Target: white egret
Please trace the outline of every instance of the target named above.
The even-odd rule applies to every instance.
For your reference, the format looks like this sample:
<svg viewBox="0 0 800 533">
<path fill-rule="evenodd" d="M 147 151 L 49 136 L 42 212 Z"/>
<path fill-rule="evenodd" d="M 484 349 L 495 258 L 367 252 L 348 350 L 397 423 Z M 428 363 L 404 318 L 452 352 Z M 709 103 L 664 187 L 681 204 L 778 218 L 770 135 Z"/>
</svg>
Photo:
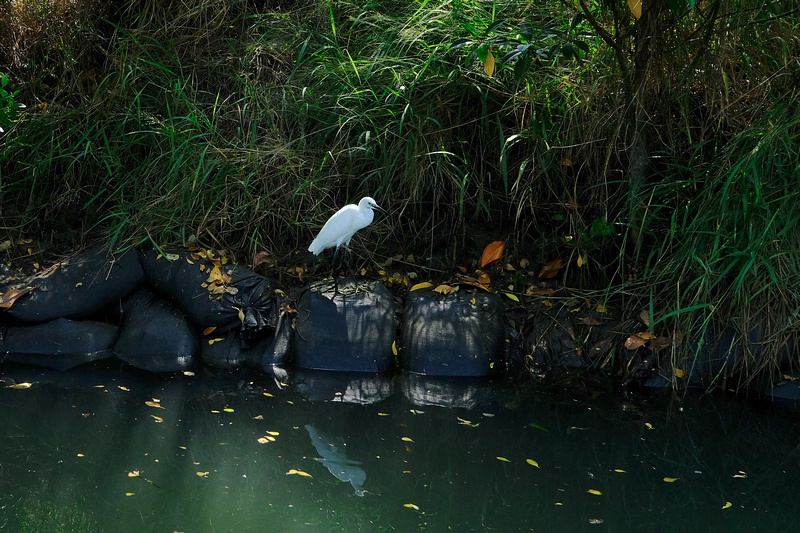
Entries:
<svg viewBox="0 0 800 533">
<path fill-rule="evenodd" d="M 315 255 L 319 255 L 323 250 L 335 247 L 332 268 L 342 244 L 349 253 L 349 243 L 356 232 L 372 223 L 375 209 L 385 212 L 372 197 L 363 197 L 357 205 L 351 204 L 344 206 L 328 219 L 319 233 L 307 249 Z M 338 291 L 334 275 L 334 283 L 335 293 Z"/>
<path fill-rule="evenodd" d="M 311 244 L 307 250 L 318 256 L 323 250 L 334 247 L 336 248 L 334 258 L 342 244 L 347 249 L 352 238 L 356 232 L 372 223 L 375 209 L 385 212 L 372 197 L 363 197 L 357 205 L 353 204 L 346 205 L 330 217 Z"/>
</svg>

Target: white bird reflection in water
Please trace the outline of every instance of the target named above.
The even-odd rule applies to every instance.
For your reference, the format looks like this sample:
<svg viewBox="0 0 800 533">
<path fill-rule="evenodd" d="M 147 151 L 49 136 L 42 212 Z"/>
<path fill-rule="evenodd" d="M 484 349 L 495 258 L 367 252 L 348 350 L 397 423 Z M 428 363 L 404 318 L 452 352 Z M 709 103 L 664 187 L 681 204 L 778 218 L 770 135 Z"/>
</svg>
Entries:
<svg viewBox="0 0 800 533">
<path fill-rule="evenodd" d="M 353 486 L 356 495 L 363 496 L 365 491 L 361 488 L 366 478 L 366 472 L 359 466 L 361 462 L 349 459 L 344 451 L 337 446 L 330 437 L 318 432 L 316 428 L 309 424 L 304 426 L 308 432 L 313 445 L 321 457 L 315 459 L 320 462 L 338 479 L 342 481 L 348 482 Z"/>
</svg>

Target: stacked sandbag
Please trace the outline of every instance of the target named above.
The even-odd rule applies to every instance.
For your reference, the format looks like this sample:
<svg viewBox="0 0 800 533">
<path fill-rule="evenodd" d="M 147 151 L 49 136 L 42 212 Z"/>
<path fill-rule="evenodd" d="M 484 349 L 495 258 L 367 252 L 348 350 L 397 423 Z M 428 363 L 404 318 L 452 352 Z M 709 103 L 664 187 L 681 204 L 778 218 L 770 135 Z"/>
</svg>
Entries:
<svg viewBox="0 0 800 533">
<path fill-rule="evenodd" d="M 460 290 L 447 294 L 437 292 L 432 289 L 419 289 L 409 293 L 403 315 L 402 354 L 403 367 L 408 371 L 429 375 L 452 376 L 483 376 L 499 370 L 505 354 L 505 332 L 504 307 L 500 298 L 495 294 L 478 291 L 471 292 Z"/>
<path fill-rule="evenodd" d="M 244 366 L 259 367 L 271 373 L 274 367 L 282 367 L 287 365 L 291 352 L 292 328 L 288 313 L 281 313 L 274 335 L 263 335 L 255 341 L 246 342 L 238 330 L 217 335 L 215 331 L 203 337 L 201 348 L 201 355 L 203 362 L 213 367 L 231 370 Z"/>
<path fill-rule="evenodd" d="M 395 313 L 393 296 L 385 286 L 378 281 L 355 280 L 349 278 L 338 281 L 338 287 L 328 280 L 313 284 L 304 291 L 297 304 L 295 348 L 295 362 L 298 367 L 306 369 L 366 372 L 382 372 L 391 368 L 393 361 L 392 345 L 395 339 Z"/>
<path fill-rule="evenodd" d="M 111 254 L 104 247 L 96 247 L 86 251 L 25 279 L 15 280 L 0 287 L 0 293 L 12 289 L 31 290 L 14 302 L 6 312 L 8 316 L 25 323 L 38 324 L 48 322 L 58 318 L 68 318 L 73 319 L 90 317 L 108 306 L 116 304 L 139 287 L 145 277 L 138 259 L 138 251 L 132 248 L 123 252 Z"/>
<path fill-rule="evenodd" d="M 117 337 L 118 329 L 110 324 L 91 321 L 76 321 L 60 318 L 44 324 L 28 326 L 13 326 L 5 327 L 0 330 L 0 359 L 63 370 L 85 363 L 112 356 L 111 349 Z"/>
<path fill-rule="evenodd" d="M 114 355 L 133 366 L 145 370 L 158 372 L 181 371 L 192 367 L 199 356 L 199 335 L 185 315 L 166 301 L 157 297 L 150 291 L 143 289 L 138 291 L 123 303 L 123 314 L 119 336 L 113 348 Z"/>
<path fill-rule="evenodd" d="M 238 330 L 245 342 L 255 341 L 267 331 L 271 333 L 277 326 L 281 305 L 274 294 L 269 280 L 244 267 L 233 264 L 225 264 L 185 251 L 163 254 L 156 250 L 141 252 L 141 263 L 149 286 L 172 302 L 189 317 L 195 326 L 202 332 L 214 327 L 215 334 Z"/>
</svg>

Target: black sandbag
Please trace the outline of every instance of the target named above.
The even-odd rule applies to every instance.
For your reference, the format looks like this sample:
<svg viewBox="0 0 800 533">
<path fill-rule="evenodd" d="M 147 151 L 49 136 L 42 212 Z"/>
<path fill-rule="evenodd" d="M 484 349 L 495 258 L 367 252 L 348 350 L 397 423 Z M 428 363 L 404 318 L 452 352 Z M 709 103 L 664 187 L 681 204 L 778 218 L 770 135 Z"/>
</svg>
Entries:
<svg viewBox="0 0 800 533">
<path fill-rule="evenodd" d="M 390 369 L 393 359 L 392 344 L 395 339 L 395 321 L 393 296 L 384 285 L 376 281 L 359 281 L 357 290 L 354 282 L 352 278 L 338 281 L 339 294 L 334 296 L 333 282 L 325 281 L 313 284 L 303 293 L 297 304 L 295 347 L 295 364 L 301 368 L 323 370 L 381 372 Z"/>
<path fill-rule="evenodd" d="M 65 370 L 84 363 L 110 357 L 112 346 L 117 337 L 118 329 L 114 326 L 106 323 L 87 321 L 76 321 L 60 318 L 45 324 L 4 328 L 0 334 L 0 357 L 15 362 L 47 367 L 58 370 Z"/>
<path fill-rule="evenodd" d="M 204 362 L 213 367 L 231 370 L 244 366 L 261 367 L 268 371 L 275 366 L 284 366 L 288 361 L 291 348 L 291 337 L 292 333 L 291 322 L 285 313 L 280 317 L 275 334 L 263 335 L 259 338 L 248 343 L 244 342 L 239 331 L 232 331 L 218 335 L 216 331 L 202 338 L 201 346 L 201 356 Z"/>
<path fill-rule="evenodd" d="M 457 376 L 483 376 L 500 369 L 505 351 L 505 338 L 504 309 L 501 299 L 495 294 L 460 290 L 448 295 L 440 294 L 428 288 L 409 292 L 404 310 L 402 339 L 404 368 L 412 372 L 430 375 Z"/>
<path fill-rule="evenodd" d="M 208 259 L 193 259 L 189 252 L 181 252 L 164 256 L 155 250 L 141 252 L 141 262 L 149 285 L 170 300 L 189 317 L 200 331 L 214 326 L 218 334 L 238 329 L 246 342 L 256 339 L 264 329 L 275 329 L 281 305 L 276 299 L 269 280 L 242 266 L 231 264 L 221 266 L 220 271 L 229 281 L 220 295 L 210 291 L 207 283 L 215 265 Z"/>
<path fill-rule="evenodd" d="M 159 298 L 149 291 L 142 288 L 123 303 L 123 317 L 118 338 L 113 348 L 114 355 L 132 366 L 149 371 L 182 371 L 191 367 L 199 355 L 199 344 L 198 335 L 186 316 L 166 301 Z"/>
<path fill-rule="evenodd" d="M 118 254 L 109 254 L 105 248 L 97 247 L 86 251 L 36 275 L 23 280 L 17 280 L 10 284 L 0 288 L 0 293 L 12 288 L 35 287 L 32 291 L 18 299 L 6 312 L 11 316 L 26 323 L 43 323 L 59 318 L 82 318 L 89 317 L 104 308 L 119 301 L 134 291 L 143 282 L 144 274 L 138 259 L 138 252 L 132 248 Z"/>
</svg>

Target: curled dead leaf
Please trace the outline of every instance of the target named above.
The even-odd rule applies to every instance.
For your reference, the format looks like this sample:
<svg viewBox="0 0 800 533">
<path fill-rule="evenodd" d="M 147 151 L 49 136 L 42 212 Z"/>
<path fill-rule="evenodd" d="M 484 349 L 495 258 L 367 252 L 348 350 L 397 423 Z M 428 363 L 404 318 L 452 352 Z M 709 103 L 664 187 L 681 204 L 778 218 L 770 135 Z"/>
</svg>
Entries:
<svg viewBox="0 0 800 533">
<path fill-rule="evenodd" d="M 483 252 L 481 259 L 481 269 L 488 265 L 498 262 L 502 257 L 505 247 L 505 241 L 495 241 L 487 245 Z"/>
</svg>

